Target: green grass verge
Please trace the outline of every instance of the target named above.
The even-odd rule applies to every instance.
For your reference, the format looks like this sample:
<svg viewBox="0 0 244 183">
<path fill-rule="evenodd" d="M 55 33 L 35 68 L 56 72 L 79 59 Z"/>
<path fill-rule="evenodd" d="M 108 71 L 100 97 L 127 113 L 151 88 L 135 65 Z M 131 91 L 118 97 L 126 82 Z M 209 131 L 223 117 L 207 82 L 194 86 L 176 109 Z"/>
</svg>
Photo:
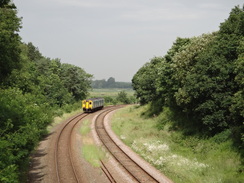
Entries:
<svg viewBox="0 0 244 183">
<path fill-rule="evenodd" d="M 89 120 L 84 120 L 80 129 L 80 132 L 82 136 L 82 143 L 83 141 L 82 150 L 82 155 L 86 161 L 90 163 L 93 167 L 100 167 L 100 160 L 104 160 L 106 156 L 105 152 L 103 151 L 101 147 L 96 146 L 93 141 L 90 134 L 91 132 L 90 123 L 92 122 Z"/>
<path fill-rule="evenodd" d="M 80 129 L 80 133 L 83 135 L 87 135 L 91 130 L 90 126 L 89 125 L 90 121 L 88 120 L 84 120 Z"/>
<path fill-rule="evenodd" d="M 114 115 L 112 119 L 112 128 L 117 135 L 129 146 L 136 152 L 167 176 L 177 183 L 229 183 L 233 182 L 234 183 L 243 182 L 244 176 L 242 172 L 241 159 L 238 153 L 234 151 L 231 140 L 219 141 L 220 137 L 216 136 L 212 138 L 204 139 L 194 136 L 185 136 L 179 131 L 174 131 L 170 130 L 171 122 L 167 121 L 162 130 L 158 130 L 157 125 L 159 120 L 166 117 L 162 114 L 153 118 L 147 119 L 140 115 L 146 111 L 145 107 L 137 107 L 133 106 L 122 109 L 116 113 Z"/>
<path fill-rule="evenodd" d="M 83 145 L 82 150 L 82 154 L 86 161 L 87 161 L 94 167 L 100 167 L 100 160 L 103 160 L 105 158 L 105 154 L 102 150 L 102 149 L 93 144 L 85 144 L 87 145 Z"/>
</svg>

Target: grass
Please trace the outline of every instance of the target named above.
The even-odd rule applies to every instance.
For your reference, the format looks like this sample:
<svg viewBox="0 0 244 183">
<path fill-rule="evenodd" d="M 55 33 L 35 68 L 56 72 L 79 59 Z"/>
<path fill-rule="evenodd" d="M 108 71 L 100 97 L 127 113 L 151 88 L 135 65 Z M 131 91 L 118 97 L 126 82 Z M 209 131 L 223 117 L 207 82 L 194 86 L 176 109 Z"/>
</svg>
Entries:
<svg viewBox="0 0 244 183">
<path fill-rule="evenodd" d="M 100 160 L 104 159 L 105 157 L 105 153 L 101 150 L 102 149 L 93 144 L 85 144 L 87 145 L 83 145 L 82 150 L 82 154 L 86 161 L 87 161 L 94 167 L 100 167 Z"/>
<path fill-rule="evenodd" d="M 88 120 L 84 120 L 82 124 L 82 127 L 80 128 L 80 132 L 83 136 L 88 134 L 91 130 L 89 125 L 90 121 Z"/>
<path fill-rule="evenodd" d="M 220 137 L 216 137 L 204 139 L 194 136 L 185 136 L 179 131 L 172 131 L 170 127 L 171 122 L 167 121 L 162 130 L 158 130 L 157 126 L 159 121 L 162 120 L 162 116 L 156 116 L 152 118 L 145 118 L 140 115 L 146 111 L 145 107 L 134 107 L 126 107 L 115 113 L 112 119 L 112 128 L 121 139 L 136 152 L 167 176 L 177 183 L 220 183 L 243 182 L 244 176 L 241 172 L 241 159 L 238 153 L 233 150 L 231 140 L 219 141 Z"/>
<path fill-rule="evenodd" d="M 104 160 L 106 157 L 105 153 L 102 149 L 102 148 L 95 145 L 92 139 L 90 133 L 91 133 L 90 122 L 91 124 L 90 120 L 84 120 L 80 129 L 80 132 L 82 136 L 82 140 L 83 144 L 82 149 L 82 155 L 86 161 L 90 163 L 93 167 L 100 167 L 100 160 Z"/>
</svg>

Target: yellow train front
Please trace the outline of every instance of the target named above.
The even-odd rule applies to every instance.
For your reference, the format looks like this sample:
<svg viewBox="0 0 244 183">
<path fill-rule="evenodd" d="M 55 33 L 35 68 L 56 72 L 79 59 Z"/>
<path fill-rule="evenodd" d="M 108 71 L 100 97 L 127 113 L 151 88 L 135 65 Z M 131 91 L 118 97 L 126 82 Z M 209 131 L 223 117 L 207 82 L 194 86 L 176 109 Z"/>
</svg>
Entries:
<svg viewBox="0 0 244 183">
<path fill-rule="evenodd" d="M 104 98 L 91 98 L 89 99 L 83 100 L 82 103 L 82 107 L 84 112 L 92 112 L 103 108 L 104 106 Z"/>
</svg>

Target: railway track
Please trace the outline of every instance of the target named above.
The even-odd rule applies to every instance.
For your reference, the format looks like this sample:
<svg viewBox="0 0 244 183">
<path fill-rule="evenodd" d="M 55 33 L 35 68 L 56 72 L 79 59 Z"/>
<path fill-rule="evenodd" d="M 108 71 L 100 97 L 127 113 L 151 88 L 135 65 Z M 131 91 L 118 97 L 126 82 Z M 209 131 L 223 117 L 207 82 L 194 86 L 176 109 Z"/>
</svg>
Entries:
<svg viewBox="0 0 244 183">
<path fill-rule="evenodd" d="M 74 150 L 76 146 L 74 139 L 73 140 L 75 132 L 74 131 L 79 122 L 86 117 L 90 118 L 89 114 L 85 113 L 81 113 L 69 119 L 64 123 L 60 127 L 53 141 L 53 157 L 50 161 L 54 162 L 52 167 L 52 171 L 53 179 L 49 182 L 66 183 L 85 183 L 89 182 L 91 177 L 88 178 L 84 170 L 78 169 L 82 166 L 78 160 L 77 162 L 77 155 Z M 113 157 L 116 162 L 115 164 L 119 164 L 119 167 L 122 167 L 123 171 L 127 177 L 130 182 L 144 182 L 148 183 L 155 182 L 168 182 L 166 181 L 159 181 L 152 176 L 138 164 L 117 145 L 110 136 L 106 129 L 104 125 L 104 119 L 110 112 L 124 106 L 120 106 L 112 107 L 110 106 L 98 112 L 94 119 L 95 123 L 95 130 L 100 140 Z M 108 178 L 103 180 L 106 182 L 113 182 L 111 183 L 121 182 L 119 178 L 118 173 L 120 171 L 114 170 L 113 166 L 105 161 L 106 162 L 101 161 L 101 169 L 104 173 L 104 175 Z M 127 182 L 129 181 L 121 181 L 123 182 Z"/>
<path fill-rule="evenodd" d="M 95 128 L 98 136 L 103 144 L 110 153 L 119 164 L 124 168 L 128 175 L 129 176 L 133 179 L 133 182 L 150 183 L 160 182 L 156 179 L 142 167 L 138 164 L 116 144 L 110 136 L 106 129 L 104 125 L 104 117 L 112 111 L 119 108 L 118 106 L 117 108 L 109 109 L 105 111 L 100 113 L 97 117 L 95 123 Z M 103 162 L 102 163 L 102 168 L 105 173 L 110 181 L 114 183 L 117 182 L 113 176 L 114 175 L 110 173 L 109 168 L 108 170 Z"/>
<path fill-rule="evenodd" d="M 75 162 L 73 160 L 72 149 L 72 145 L 71 136 L 74 129 L 76 125 L 81 119 L 85 118 L 88 114 L 82 113 L 71 118 L 63 125 L 61 129 L 57 135 L 57 139 L 55 144 L 54 157 L 55 164 L 56 170 L 56 182 L 61 183 L 68 183 L 66 182 L 72 183 L 87 182 L 84 176 L 81 176 L 77 171 L 75 166 Z"/>
</svg>

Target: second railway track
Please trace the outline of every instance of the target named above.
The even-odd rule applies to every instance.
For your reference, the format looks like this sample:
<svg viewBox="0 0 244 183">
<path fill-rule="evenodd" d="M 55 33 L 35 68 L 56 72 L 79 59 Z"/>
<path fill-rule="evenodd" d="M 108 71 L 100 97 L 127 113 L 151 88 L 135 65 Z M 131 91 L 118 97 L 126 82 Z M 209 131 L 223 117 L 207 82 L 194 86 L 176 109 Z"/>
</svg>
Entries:
<svg viewBox="0 0 244 183">
<path fill-rule="evenodd" d="M 159 182 L 158 180 L 157 180 L 146 171 L 132 159 L 131 159 L 129 155 L 124 152 L 113 140 L 109 135 L 104 125 L 104 119 L 106 115 L 116 108 L 112 109 L 110 109 L 103 112 L 98 115 L 96 119 L 95 126 L 96 131 L 100 139 L 109 152 L 126 171 L 129 176 L 132 177 L 133 181 L 136 182 L 147 183 L 154 182 L 152 183 Z M 110 182 L 116 182 L 116 181 L 113 177 L 113 175 L 109 173 L 108 177 L 110 180 Z"/>
</svg>

